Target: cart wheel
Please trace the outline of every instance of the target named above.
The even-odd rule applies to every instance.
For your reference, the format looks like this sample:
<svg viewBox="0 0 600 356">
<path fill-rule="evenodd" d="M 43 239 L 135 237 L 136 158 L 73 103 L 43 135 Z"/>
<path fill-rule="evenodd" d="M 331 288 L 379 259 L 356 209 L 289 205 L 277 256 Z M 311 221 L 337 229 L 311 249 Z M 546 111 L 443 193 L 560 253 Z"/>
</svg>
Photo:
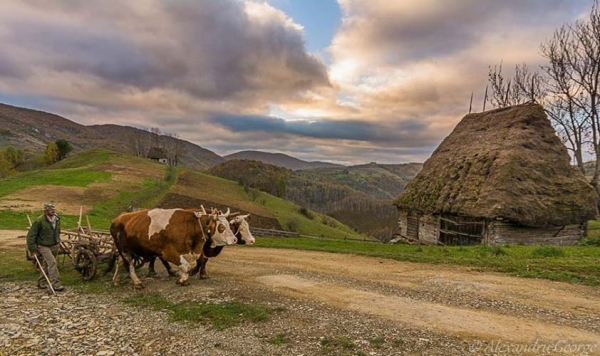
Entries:
<svg viewBox="0 0 600 356">
<path fill-rule="evenodd" d="M 90 280 L 95 276 L 97 267 L 97 261 L 94 255 L 91 250 L 85 249 L 78 249 L 75 254 L 73 261 L 75 270 L 77 270 L 82 276 L 84 280 Z"/>
<path fill-rule="evenodd" d="M 135 269 L 139 269 L 140 268 L 144 265 L 145 262 L 144 258 L 138 256 L 134 256 L 136 257 L 133 257 L 133 264 Z"/>
</svg>

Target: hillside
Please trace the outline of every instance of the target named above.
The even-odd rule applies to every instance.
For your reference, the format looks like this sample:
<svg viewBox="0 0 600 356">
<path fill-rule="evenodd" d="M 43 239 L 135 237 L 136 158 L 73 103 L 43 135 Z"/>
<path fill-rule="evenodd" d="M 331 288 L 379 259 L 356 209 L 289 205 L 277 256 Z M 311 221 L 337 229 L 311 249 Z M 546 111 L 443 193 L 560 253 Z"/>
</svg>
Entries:
<svg viewBox="0 0 600 356">
<path fill-rule="evenodd" d="M 66 139 L 73 147 L 75 152 L 96 148 L 103 148 L 122 153 L 136 155 L 136 149 L 133 145 L 138 142 L 148 151 L 153 134 L 147 131 L 127 126 L 109 125 L 95 125 L 89 126 L 81 125 L 60 116 L 40 111 L 0 104 L 0 147 L 11 146 L 25 150 L 31 153 L 42 153 L 48 143 L 60 139 Z M 187 141 L 160 135 L 159 140 L 165 145 L 179 144 L 182 154 L 180 160 L 181 165 L 198 170 L 203 170 L 215 164 L 222 162 L 223 158 L 213 152 Z"/>
<path fill-rule="evenodd" d="M 48 143 L 64 138 L 74 147 L 73 155 L 94 148 L 108 149 L 125 155 L 144 156 L 149 152 L 151 146 L 158 146 L 171 153 L 177 152 L 178 167 L 201 171 L 214 167 L 212 174 L 237 182 L 253 200 L 258 193 L 251 188 L 291 201 L 305 208 L 333 216 L 357 230 L 385 239 L 389 237 L 396 225 L 397 214 L 391 203 L 403 189 L 407 181 L 421 169 L 421 164 L 382 165 L 373 163 L 348 167 L 322 162 L 308 162 L 286 155 L 252 151 L 243 151 L 223 158 L 211 151 L 189 142 L 165 135 L 157 135 L 148 131 L 126 126 L 108 124 L 84 126 L 57 115 L 40 111 L 0 104 L 0 147 L 11 146 L 25 150 L 26 161 L 18 167 L 21 171 L 36 170 L 44 164 L 41 155 Z M 237 164 L 236 157 L 248 157 L 247 162 L 270 162 L 258 165 L 249 163 Z M 154 172 L 165 172 L 166 167 L 157 165 Z M 225 162 L 234 162 L 229 165 L 220 165 Z M 376 215 L 376 219 L 366 217 Z"/>
<path fill-rule="evenodd" d="M 402 165 L 385 165 L 371 164 L 348 167 L 324 168 L 294 171 L 256 161 L 246 160 L 231 160 L 210 168 L 208 173 L 239 182 L 239 184 L 280 196 L 305 208 L 329 215 L 358 231 L 383 240 L 389 239 L 397 228 L 397 210 L 391 203 L 404 188 L 408 181 L 418 173 L 423 165 L 414 163 Z"/>
<path fill-rule="evenodd" d="M 315 161 L 309 162 L 302 160 L 280 153 L 272 153 L 248 150 L 246 151 L 242 151 L 222 157 L 226 160 L 251 160 L 258 161 L 280 167 L 286 168 L 292 170 L 300 170 L 329 167 L 344 167 L 341 165 L 325 162 Z"/>
<path fill-rule="evenodd" d="M 22 173 L 0 181 L 0 228 L 26 228 L 26 213 L 36 217 L 45 201 L 55 201 L 65 228 L 75 227 L 80 207 L 88 215 L 94 228 L 107 229 L 111 220 L 123 211 L 154 207 L 169 208 L 198 208 L 201 204 L 208 208 L 212 207 L 253 214 L 250 222 L 252 227 L 272 228 L 296 231 L 303 234 L 320 235 L 335 238 L 363 238 L 348 227 L 330 218 L 316 213 L 309 217 L 302 213 L 299 206 L 279 198 L 257 191 L 250 192 L 235 182 L 210 175 L 184 169 L 176 170 L 150 160 L 101 149 L 94 149 L 79 152 L 56 164 L 42 170 Z"/>
</svg>

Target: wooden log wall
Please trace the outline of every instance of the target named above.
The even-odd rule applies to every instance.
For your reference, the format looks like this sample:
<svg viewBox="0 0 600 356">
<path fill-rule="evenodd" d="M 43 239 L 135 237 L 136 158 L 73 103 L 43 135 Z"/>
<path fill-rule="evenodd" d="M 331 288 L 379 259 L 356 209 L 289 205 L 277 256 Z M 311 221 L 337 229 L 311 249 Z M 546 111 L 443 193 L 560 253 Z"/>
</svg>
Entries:
<svg viewBox="0 0 600 356">
<path fill-rule="evenodd" d="M 584 224 L 579 224 L 569 225 L 562 227 L 540 228 L 528 227 L 520 226 L 504 222 L 496 221 L 492 221 L 489 225 L 489 235 L 487 240 L 490 244 L 503 245 L 511 244 L 536 245 L 572 245 L 582 238 L 584 229 Z"/>
</svg>

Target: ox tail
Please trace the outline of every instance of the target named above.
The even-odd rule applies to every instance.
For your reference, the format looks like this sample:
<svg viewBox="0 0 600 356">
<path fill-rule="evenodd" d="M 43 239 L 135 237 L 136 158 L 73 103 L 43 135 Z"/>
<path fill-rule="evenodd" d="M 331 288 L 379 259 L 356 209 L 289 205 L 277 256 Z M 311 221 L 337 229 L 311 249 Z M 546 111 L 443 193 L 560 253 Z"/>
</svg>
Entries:
<svg viewBox="0 0 600 356">
<path fill-rule="evenodd" d="M 126 269 L 128 270 L 129 268 L 129 261 L 125 258 L 124 254 L 124 250 L 123 243 L 121 238 L 122 230 L 120 227 L 116 227 L 115 231 L 111 231 L 115 245 L 116 248 L 119 256 L 120 256 L 124 263 Z M 113 265 L 116 260 L 116 259 L 117 258 L 113 259 Z M 112 226 L 111 229 L 112 230 Z"/>
</svg>

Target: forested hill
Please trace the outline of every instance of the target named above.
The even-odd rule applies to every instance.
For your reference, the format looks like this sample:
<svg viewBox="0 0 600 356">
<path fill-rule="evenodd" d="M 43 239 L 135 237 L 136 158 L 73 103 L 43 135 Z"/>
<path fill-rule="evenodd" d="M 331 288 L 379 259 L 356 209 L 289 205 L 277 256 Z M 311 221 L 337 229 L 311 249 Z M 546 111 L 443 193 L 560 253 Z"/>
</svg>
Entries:
<svg viewBox="0 0 600 356">
<path fill-rule="evenodd" d="M 312 161 L 310 162 L 302 160 L 280 153 L 272 153 L 248 150 L 246 151 L 242 151 L 222 157 L 226 160 L 253 160 L 293 170 L 301 170 L 318 168 L 329 167 L 344 167 L 341 165 L 317 161 Z"/>
<path fill-rule="evenodd" d="M 109 149 L 117 152 L 144 157 L 152 146 L 160 146 L 166 154 L 179 154 L 179 164 L 192 169 L 203 170 L 213 165 L 225 161 L 222 157 L 209 150 L 192 143 L 167 135 L 127 126 L 111 125 L 97 125 L 87 126 L 79 124 L 60 116 L 46 112 L 0 104 L 0 147 L 12 146 L 25 151 L 30 154 L 43 153 L 48 143 L 61 139 L 65 139 L 72 145 L 74 153 L 94 148 L 100 148 Z"/>
<path fill-rule="evenodd" d="M 372 164 L 356 166 L 295 171 L 251 160 L 232 160 L 220 164 L 207 171 L 211 174 L 235 181 L 248 188 L 255 188 L 286 199 L 308 209 L 327 214 L 361 232 L 383 239 L 389 239 L 397 227 L 397 212 L 391 201 L 402 191 L 408 181 L 420 171 L 422 165 L 415 163 L 400 165 L 384 165 Z"/>
</svg>

